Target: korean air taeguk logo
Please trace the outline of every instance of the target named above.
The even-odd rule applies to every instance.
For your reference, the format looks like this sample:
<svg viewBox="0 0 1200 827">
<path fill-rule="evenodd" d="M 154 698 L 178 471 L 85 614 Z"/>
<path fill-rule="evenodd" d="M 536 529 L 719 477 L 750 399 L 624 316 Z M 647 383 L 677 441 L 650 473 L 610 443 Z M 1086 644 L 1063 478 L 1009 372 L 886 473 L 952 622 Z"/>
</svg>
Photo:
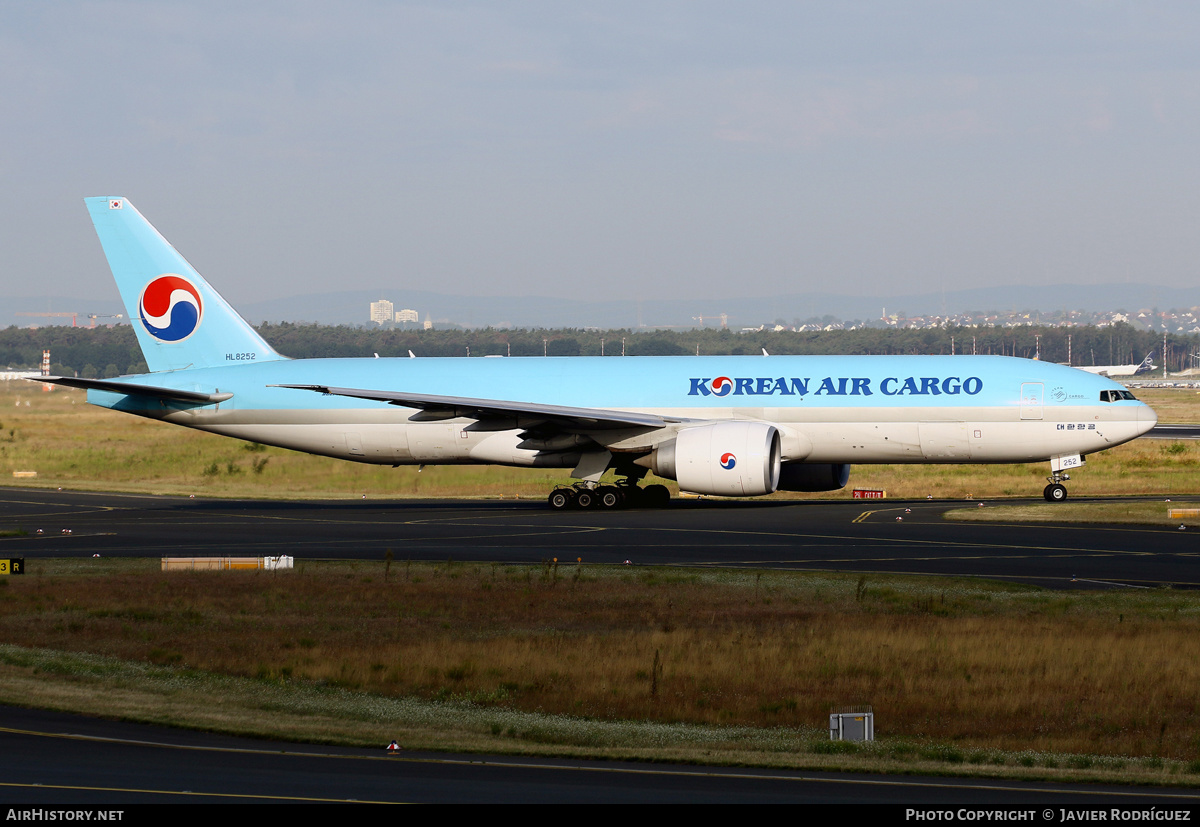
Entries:
<svg viewBox="0 0 1200 827">
<path fill-rule="evenodd" d="M 722 397 L 727 395 L 734 389 L 734 383 L 729 377 L 721 376 L 712 380 L 710 384 L 712 395 Z"/>
<path fill-rule="evenodd" d="M 151 336 L 163 342 L 179 342 L 193 334 L 198 327 L 202 316 L 203 306 L 199 291 L 190 281 L 176 274 L 163 274 L 153 280 L 143 289 L 139 303 L 139 311 L 142 323 Z"/>
<path fill-rule="evenodd" d="M 728 470 L 732 470 L 736 464 L 736 458 L 734 454 L 730 452 L 725 452 L 720 458 L 720 464 L 723 469 Z"/>
</svg>

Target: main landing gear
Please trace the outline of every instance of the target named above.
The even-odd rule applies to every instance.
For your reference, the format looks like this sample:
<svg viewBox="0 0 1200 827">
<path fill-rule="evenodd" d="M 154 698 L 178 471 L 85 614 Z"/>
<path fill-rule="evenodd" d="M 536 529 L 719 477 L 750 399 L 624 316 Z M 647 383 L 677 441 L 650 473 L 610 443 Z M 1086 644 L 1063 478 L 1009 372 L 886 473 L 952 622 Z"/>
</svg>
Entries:
<svg viewBox="0 0 1200 827">
<path fill-rule="evenodd" d="M 571 508 L 590 509 L 590 508 L 613 509 L 625 507 L 659 507 L 670 502 L 670 493 L 666 486 L 656 484 L 640 488 L 635 481 L 626 480 L 614 485 L 605 485 L 597 486 L 584 482 L 557 488 L 548 496 L 548 503 L 554 510 L 563 510 Z"/>
</svg>

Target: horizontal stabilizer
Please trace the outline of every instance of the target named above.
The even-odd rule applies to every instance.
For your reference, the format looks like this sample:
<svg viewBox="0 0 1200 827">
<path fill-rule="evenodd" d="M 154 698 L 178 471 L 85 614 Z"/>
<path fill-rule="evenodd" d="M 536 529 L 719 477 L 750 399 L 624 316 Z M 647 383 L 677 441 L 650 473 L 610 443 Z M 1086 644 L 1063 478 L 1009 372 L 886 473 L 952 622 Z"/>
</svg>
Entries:
<svg viewBox="0 0 1200 827">
<path fill-rule="evenodd" d="M 102 380 L 52 376 L 30 377 L 30 381 L 35 381 L 89 390 L 96 390 L 128 395 L 140 396 L 181 402 L 205 404 L 214 404 L 233 398 L 233 393 L 210 393 L 181 390 L 114 380 Z"/>
<path fill-rule="evenodd" d="M 641 413 L 462 397 L 416 394 L 401 392 L 353 389 L 316 385 L 274 385 L 278 387 L 311 391 L 327 394 L 387 402 L 391 404 L 420 409 L 428 413 L 479 419 L 515 417 L 568 421 L 575 425 L 593 428 L 634 427 L 662 428 L 685 420 Z"/>
</svg>

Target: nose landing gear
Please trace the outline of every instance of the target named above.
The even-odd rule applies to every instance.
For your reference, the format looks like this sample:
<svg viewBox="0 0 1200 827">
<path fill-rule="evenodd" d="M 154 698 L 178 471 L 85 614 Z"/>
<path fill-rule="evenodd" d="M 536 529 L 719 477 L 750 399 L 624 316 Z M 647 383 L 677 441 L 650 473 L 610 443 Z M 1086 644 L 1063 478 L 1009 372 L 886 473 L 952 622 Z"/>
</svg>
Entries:
<svg viewBox="0 0 1200 827">
<path fill-rule="evenodd" d="M 1084 457 L 1078 454 L 1056 456 L 1051 458 L 1051 474 L 1047 479 L 1049 483 L 1043 491 L 1044 498 L 1050 502 L 1064 502 L 1067 498 L 1067 489 L 1062 483 L 1070 479 L 1068 469 L 1076 469 L 1084 467 L 1086 461 Z"/>
<path fill-rule="evenodd" d="M 1070 479 L 1069 475 L 1055 470 L 1048 478 L 1049 483 L 1045 488 L 1043 492 L 1044 498 L 1050 502 L 1062 502 L 1067 499 L 1068 493 L 1066 488 L 1061 482 Z"/>
<path fill-rule="evenodd" d="M 1043 494 L 1045 499 L 1050 502 L 1061 502 L 1066 500 L 1068 495 L 1066 487 L 1059 483 L 1051 483 L 1045 487 Z"/>
</svg>

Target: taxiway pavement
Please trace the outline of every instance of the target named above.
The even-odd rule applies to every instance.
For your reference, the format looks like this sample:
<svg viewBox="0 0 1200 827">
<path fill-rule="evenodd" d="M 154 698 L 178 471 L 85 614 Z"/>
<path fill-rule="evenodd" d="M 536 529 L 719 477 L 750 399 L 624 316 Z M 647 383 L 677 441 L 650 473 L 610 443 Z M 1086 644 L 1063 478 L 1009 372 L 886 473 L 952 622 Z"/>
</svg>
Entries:
<svg viewBox="0 0 1200 827">
<path fill-rule="evenodd" d="M 952 522 L 942 518 L 950 508 L 979 507 L 976 501 L 731 501 L 677 500 L 662 509 L 552 511 L 544 502 L 504 500 L 372 500 L 322 501 L 221 500 L 6 488 L 0 490 L 0 530 L 21 530 L 24 535 L 0 537 L 0 557 L 127 556 L 291 556 L 302 559 L 382 559 L 390 549 L 396 560 L 481 561 L 526 564 L 551 560 L 605 564 L 719 566 L 989 577 L 1062 588 L 1200 586 L 1199 526 L 1184 529 L 1120 525 L 1010 524 L 1004 521 Z M 1051 510 L 1056 505 L 1029 500 Z"/>
</svg>

